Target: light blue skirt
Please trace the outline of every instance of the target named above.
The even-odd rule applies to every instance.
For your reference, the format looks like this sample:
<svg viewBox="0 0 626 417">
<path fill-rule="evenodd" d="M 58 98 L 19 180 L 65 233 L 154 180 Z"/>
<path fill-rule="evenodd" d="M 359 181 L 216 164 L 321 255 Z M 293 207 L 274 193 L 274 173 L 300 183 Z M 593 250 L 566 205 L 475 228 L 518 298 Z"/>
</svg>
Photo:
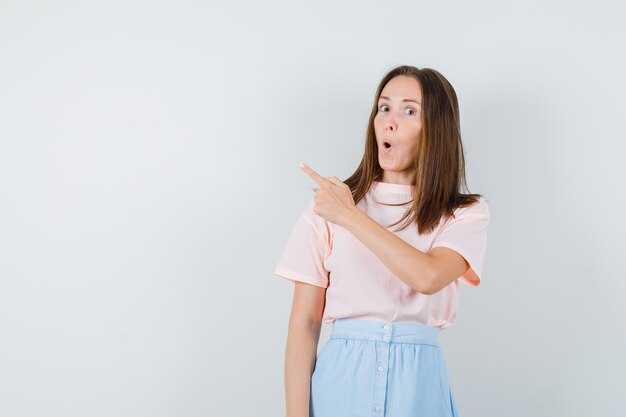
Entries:
<svg viewBox="0 0 626 417">
<path fill-rule="evenodd" d="M 311 379 L 310 417 L 458 417 L 457 404 L 449 379 L 445 358 L 437 342 L 438 328 L 414 323 L 397 323 L 348 318 L 333 321 L 330 338 L 318 353 Z"/>
</svg>

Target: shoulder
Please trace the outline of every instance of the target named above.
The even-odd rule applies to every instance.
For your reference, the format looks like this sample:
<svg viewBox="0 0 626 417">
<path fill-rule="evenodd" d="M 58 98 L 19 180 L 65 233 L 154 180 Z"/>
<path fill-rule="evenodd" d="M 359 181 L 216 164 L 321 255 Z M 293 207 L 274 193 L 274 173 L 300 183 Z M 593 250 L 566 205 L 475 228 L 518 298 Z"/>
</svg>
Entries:
<svg viewBox="0 0 626 417">
<path fill-rule="evenodd" d="M 487 201 L 484 196 L 480 196 L 477 201 L 465 206 L 456 208 L 454 212 L 456 218 L 461 217 L 479 217 L 489 219 L 491 215 L 489 205 Z"/>
</svg>

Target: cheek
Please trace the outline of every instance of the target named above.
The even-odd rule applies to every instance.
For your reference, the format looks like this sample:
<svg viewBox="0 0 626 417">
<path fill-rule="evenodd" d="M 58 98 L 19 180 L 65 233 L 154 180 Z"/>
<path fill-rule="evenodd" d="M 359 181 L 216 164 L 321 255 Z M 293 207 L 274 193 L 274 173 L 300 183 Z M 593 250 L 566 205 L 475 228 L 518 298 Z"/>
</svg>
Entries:
<svg viewBox="0 0 626 417">
<path fill-rule="evenodd" d="M 381 126 L 374 125 L 374 129 L 375 139 L 378 140 L 382 139 L 385 133 L 383 128 L 379 127 Z"/>
<path fill-rule="evenodd" d="M 414 124 L 411 128 L 411 134 L 408 136 L 410 137 L 409 144 L 415 147 L 417 146 L 419 139 L 420 134 L 422 129 L 421 130 L 421 125 L 416 125 Z"/>
<path fill-rule="evenodd" d="M 413 152 L 417 150 L 418 146 L 418 134 L 416 133 L 412 135 L 411 136 L 411 137 L 402 142 L 403 148 L 412 153 Z"/>
<path fill-rule="evenodd" d="M 420 131 L 422 125 L 421 120 L 417 119 L 412 119 L 411 121 L 406 124 L 406 126 L 407 130 L 411 130 L 416 133 Z"/>
</svg>

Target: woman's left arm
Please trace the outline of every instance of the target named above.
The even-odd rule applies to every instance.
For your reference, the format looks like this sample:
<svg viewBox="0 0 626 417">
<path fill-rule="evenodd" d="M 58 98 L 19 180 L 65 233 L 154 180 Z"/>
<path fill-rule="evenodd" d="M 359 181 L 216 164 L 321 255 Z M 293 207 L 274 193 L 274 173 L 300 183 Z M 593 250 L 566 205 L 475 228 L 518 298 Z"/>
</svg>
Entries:
<svg viewBox="0 0 626 417">
<path fill-rule="evenodd" d="M 414 247 L 376 222 L 358 207 L 345 211 L 340 224 L 360 241 L 387 266 L 390 271 L 412 288 L 420 293 L 431 294 L 435 293 L 459 277 L 469 269 L 469 265 L 462 256 L 455 251 L 444 247 L 435 248 L 427 254 Z"/>
<path fill-rule="evenodd" d="M 321 187 L 316 192 L 314 211 L 326 220 L 346 228 L 376 256 L 384 263 L 391 272 L 413 289 L 423 294 L 433 294 L 443 288 L 469 270 L 469 265 L 463 257 L 454 250 L 444 247 L 436 247 L 427 254 L 419 250 L 397 236 L 379 224 L 359 208 L 355 204 L 349 187 L 336 177 L 323 177 L 305 164 L 300 164 L 301 169 Z"/>
</svg>

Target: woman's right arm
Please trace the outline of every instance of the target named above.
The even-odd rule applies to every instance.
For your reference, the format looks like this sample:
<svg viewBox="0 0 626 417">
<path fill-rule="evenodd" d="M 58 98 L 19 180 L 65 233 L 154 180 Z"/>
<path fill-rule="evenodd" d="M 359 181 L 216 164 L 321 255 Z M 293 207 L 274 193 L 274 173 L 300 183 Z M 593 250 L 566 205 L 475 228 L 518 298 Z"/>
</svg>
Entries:
<svg viewBox="0 0 626 417">
<path fill-rule="evenodd" d="M 295 281 L 294 293 L 291 312 L 289 321 L 288 334 L 285 353 L 285 368 L 284 375 L 285 381 L 286 417 L 309 417 L 311 377 L 315 364 L 325 302 L 326 289 L 299 281 Z"/>
</svg>

